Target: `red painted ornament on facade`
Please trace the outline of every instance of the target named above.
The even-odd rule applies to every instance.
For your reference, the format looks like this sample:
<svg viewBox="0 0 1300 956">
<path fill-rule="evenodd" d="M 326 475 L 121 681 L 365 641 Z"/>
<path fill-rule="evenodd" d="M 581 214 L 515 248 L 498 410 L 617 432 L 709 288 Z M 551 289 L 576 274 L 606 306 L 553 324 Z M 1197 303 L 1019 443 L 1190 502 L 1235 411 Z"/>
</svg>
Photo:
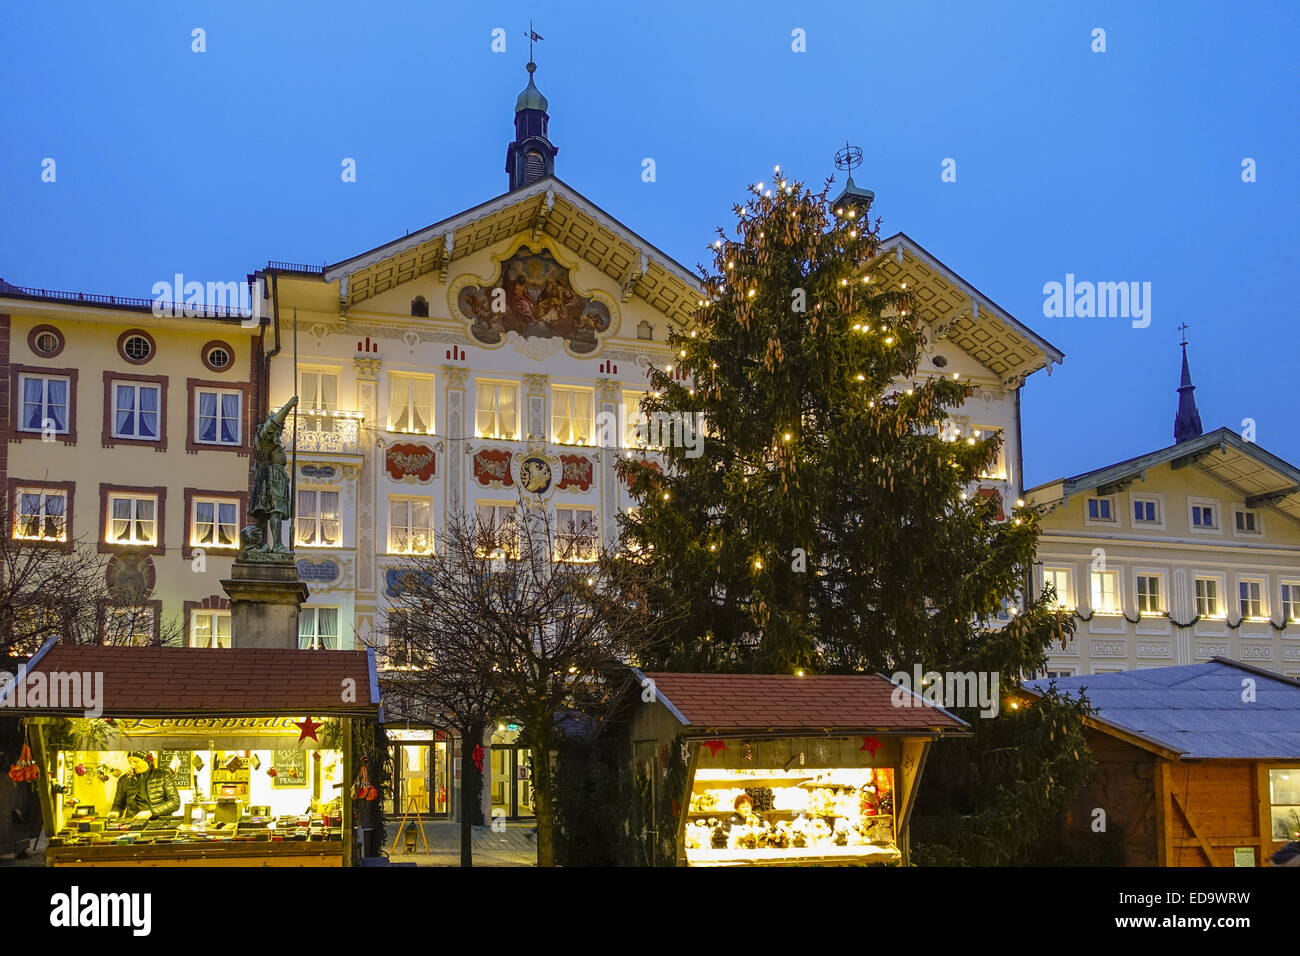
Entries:
<svg viewBox="0 0 1300 956">
<path fill-rule="evenodd" d="M 626 474 L 626 482 L 631 489 L 636 474 L 635 469 L 638 467 L 649 469 L 662 474 L 662 468 L 657 462 L 651 461 L 641 461 L 639 462 L 634 462 L 633 467 L 628 470 Z"/>
<path fill-rule="evenodd" d="M 430 480 L 436 474 L 436 454 L 433 449 L 426 445 L 413 443 L 397 443 L 388 447 L 385 457 L 385 463 L 388 473 L 396 480 L 401 480 L 407 477 L 413 477 L 422 482 Z"/>
<path fill-rule="evenodd" d="M 473 473 L 476 480 L 483 486 L 488 486 L 494 483 L 498 483 L 503 487 L 513 486 L 513 480 L 510 470 L 510 461 L 512 456 L 509 451 L 485 449 L 476 453 L 473 458 Z"/>
<path fill-rule="evenodd" d="M 590 489 L 593 479 L 593 466 L 591 460 L 581 455 L 560 455 L 561 471 L 561 478 L 557 487 L 561 490 L 574 486 L 585 492 Z"/>
</svg>

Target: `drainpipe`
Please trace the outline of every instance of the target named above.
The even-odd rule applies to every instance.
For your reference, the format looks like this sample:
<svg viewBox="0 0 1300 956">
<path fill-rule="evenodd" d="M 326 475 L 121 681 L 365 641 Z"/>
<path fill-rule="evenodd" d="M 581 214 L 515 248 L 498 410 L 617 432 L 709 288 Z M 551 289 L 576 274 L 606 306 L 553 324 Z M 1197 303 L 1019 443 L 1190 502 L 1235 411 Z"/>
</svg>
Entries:
<svg viewBox="0 0 1300 956">
<path fill-rule="evenodd" d="M 269 403 L 269 385 L 271 360 L 279 354 L 281 350 L 278 286 L 278 272 L 272 271 L 271 275 L 273 303 L 274 337 L 275 344 L 273 349 L 264 356 L 264 372 L 262 386 L 261 407 L 258 418 L 259 422 L 266 416 Z"/>
</svg>

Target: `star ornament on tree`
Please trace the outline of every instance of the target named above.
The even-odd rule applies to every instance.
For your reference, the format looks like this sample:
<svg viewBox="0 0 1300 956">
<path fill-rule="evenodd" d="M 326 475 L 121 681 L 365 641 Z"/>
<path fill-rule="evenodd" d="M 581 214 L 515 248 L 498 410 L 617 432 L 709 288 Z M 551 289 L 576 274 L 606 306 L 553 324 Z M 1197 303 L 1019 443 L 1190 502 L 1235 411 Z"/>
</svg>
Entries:
<svg viewBox="0 0 1300 956">
<path fill-rule="evenodd" d="M 309 738 L 318 743 L 317 730 L 324 724 L 320 722 L 316 722 L 309 716 L 303 720 L 294 723 L 300 730 L 299 743 Z"/>
</svg>

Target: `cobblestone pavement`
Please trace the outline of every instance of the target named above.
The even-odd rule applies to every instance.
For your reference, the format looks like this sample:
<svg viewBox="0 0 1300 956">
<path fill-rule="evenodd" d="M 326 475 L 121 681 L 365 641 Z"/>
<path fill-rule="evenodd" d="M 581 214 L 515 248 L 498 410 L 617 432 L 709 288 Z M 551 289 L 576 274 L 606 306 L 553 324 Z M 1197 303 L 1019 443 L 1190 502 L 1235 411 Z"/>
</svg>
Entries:
<svg viewBox="0 0 1300 956">
<path fill-rule="evenodd" d="M 474 866 L 536 866 L 536 849 L 535 826 L 510 824 L 503 831 L 495 832 L 489 827 L 473 827 L 472 846 Z M 413 862 L 420 866 L 460 866 L 460 837 L 458 824 L 445 822 L 425 823 L 425 833 L 428 839 L 430 852 L 425 852 L 424 843 L 416 830 L 415 835 L 417 853 L 404 852 L 409 841 L 403 835 L 395 851 L 391 849 L 397 833 L 397 821 L 387 824 L 390 836 L 388 849 L 392 862 Z"/>
</svg>

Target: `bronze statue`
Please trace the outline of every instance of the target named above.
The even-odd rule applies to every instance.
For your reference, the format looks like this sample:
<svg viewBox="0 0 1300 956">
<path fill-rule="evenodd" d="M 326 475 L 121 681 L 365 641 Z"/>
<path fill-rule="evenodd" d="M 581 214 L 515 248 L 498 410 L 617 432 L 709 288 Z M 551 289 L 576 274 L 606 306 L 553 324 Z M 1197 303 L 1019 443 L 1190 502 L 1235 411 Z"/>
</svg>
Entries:
<svg viewBox="0 0 1300 956">
<path fill-rule="evenodd" d="M 289 560 L 290 552 L 281 541 L 281 525 L 292 513 L 290 482 L 286 469 L 287 459 L 280 440 L 287 416 L 297 403 L 298 397 L 294 396 L 281 408 L 269 416 L 256 433 L 253 449 L 254 482 L 248 511 L 255 523 L 241 531 L 241 558 L 255 560 Z"/>
</svg>

